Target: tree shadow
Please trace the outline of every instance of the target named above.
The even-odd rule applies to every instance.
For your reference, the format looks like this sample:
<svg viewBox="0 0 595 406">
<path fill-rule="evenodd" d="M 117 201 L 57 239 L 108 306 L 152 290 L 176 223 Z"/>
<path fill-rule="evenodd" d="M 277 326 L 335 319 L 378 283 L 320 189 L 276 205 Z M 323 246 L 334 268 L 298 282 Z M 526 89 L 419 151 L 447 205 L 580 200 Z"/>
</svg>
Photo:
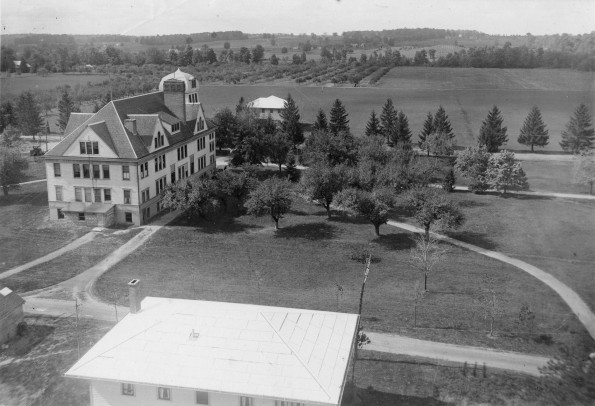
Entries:
<svg viewBox="0 0 595 406">
<path fill-rule="evenodd" d="M 470 231 L 459 231 L 457 232 L 445 232 L 444 234 L 454 239 L 470 244 L 486 249 L 491 250 L 496 250 L 498 247 L 498 245 L 487 237 L 487 235 L 483 233 L 474 232 Z"/>
<path fill-rule="evenodd" d="M 337 227 L 324 222 L 315 222 L 311 223 L 299 224 L 280 228 L 276 231 L 275 236 L 277 238 L 284 238 L 288 239 L 293 238 L 300 238 L 315 241 L 329 239 L 331 239 L 335 237 L 337 233 Z"/>
<path fill-rule="evenodd" d="M 357 225 L 365 224 L 370 225 L 368 226 L 373 227 L 371 223 L 363 217 L 343 214 L 342 212 L 333 212 L 334 213 L 328 221 L 333 222 L 352 224 L 359 224 Z M 338 215 L 337 213 L 342 213 Z"/>
<path fill-rule="evenodd" d="M 414 235 L 410 233 L 392 233 L 388 234 L 382 234 L 374 239 L 373 242 L 378 244 L 382 246 L 388 250 L 408 250 L 414 247 L 415 245 Z"/>
<path fill-rule="evenodd" d="M 181 216 L 168 225 L 173 226 L 195 228 L 196 233 L 197 232 L 208 234 L 218 234 L 222 233 L 227 234 L 239 233 L 261 228 L 260 226 L 238 222 L 234 217 L 223 216 L 213 219 L 189 219 L 183 216 Z"/>
<path fill-rule="evenodd" d="M 24 204 L 35 206 L 48 206 L 47 195 L 46 191 L 40 192 L 28 192 L 24 193 L 12 192 L 8 196 L 4 196 L 0 190 L 0 207 L 12 205 L 26 205 Z"/>
<path fill-rule="evenodd" d="M 420 397 L 397 394 L 379 391 L 371 387 L 364 389 L 358 387 L 356 393 L 349 397 L 344 397 L 341 403 L 342 406 L 353 406 L 390 405 L 424 406 L 442 406 L 455 405 L 452 403 L 447 403 L 431 397 Z"/>
<path fill-rule="evenodd" d="M 489 204 L 485 202 L 480 202 L 472 200 L 463 200 L 458 203 L 459 205 L 460 206 L 464 208 L 483 207 L 488 206 Z"/>
</svg>

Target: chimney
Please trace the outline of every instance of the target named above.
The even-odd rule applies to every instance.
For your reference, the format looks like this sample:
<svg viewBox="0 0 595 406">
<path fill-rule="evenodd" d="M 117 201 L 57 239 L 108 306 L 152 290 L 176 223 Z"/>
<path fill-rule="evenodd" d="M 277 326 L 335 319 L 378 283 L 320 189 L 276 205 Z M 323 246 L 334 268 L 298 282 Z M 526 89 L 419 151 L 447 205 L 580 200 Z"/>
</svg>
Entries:
<svg viewBox="0 0 595 406">
<path fill-rule="evenodd" d="M 133 135 L 137 135 L 137 124 L 136 119 L 126 119 L 125 118 L 124 123 L 125 128 L 129 130 Z"/>
<path fill-rule="evenodd" d="M 185 83 L 182 81 L 174 79 L 170 79 L 163 82 L 164 102 L 167 108 L 179 119 L 186 124 L 185 88 Z"/>
<path fill-rule="evenodd" d="M 140 312 L 141 310 L 142 293 L 139 279 L 133 279 L 128 283 L 129 289 L 129 301 L 130 313 L 134 314 Z"/>
</svg>

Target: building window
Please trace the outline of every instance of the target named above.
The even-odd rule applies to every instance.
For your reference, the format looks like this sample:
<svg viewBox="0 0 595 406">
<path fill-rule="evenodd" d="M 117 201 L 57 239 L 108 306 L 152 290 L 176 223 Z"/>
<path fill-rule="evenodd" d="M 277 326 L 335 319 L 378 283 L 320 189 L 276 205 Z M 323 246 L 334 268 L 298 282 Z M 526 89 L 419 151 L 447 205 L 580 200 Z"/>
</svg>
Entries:
<svg viewBox="0 0 595 406">
<path fill-rule="evenodd" d="M 214 152 L 215 150 L 215 143 L 213 140 L 211 143 L 210 141 L 209 152 Z"/>
<path fill-rule="evenodd" d="M 198 152 L 206 147 L 206 142 L 205 138 L 207 137 L 203 137 L 197 140 L 197 144 Z"/>
<path fill-rule="evenodd" d="M 57 201 L 62 201 L 63 199 L 63 187 L 61 186 L 55 186 L 56 200 Z"/>
<path fill-rule="evenodd" d="M 110 174 L 109 165 L 104 165 L 102 166 L 103 172 L 103 179 L 110 179 Z"/>
<path fill-rule="evenodd" d="M 190 174 L 194 174 L 195 170 L 195 168 L 194 155 L 190 155 Z"/>
<path fill-rule="evenodd" d="M 215 133 L 211 133 L 210 135 L 209 133 L 209 140 L 214 140 L 215 136 Z"/>
<path fill-rule="evenodd" d="M 178 160 L 185 159 L 188 155 L 188 150 L 187 145 L 185 145 L 183 146 L 178 148 L 177 151 Z"/>
<path fill-rule="evenodd" d="M 59 163 L 54 163 L 53 166 L 54 173 L 54 177 L 61 177 L 61 168 Z"/>
<path fill-rule="evenodd" d="M 148 162 L 147 162 L 140 164 L 141 174 L 141 180 L 149 175 L 148 166 Z"/>
<path fill-rule="evenodd" d="M 241 396 L 240 399 L 240 406 L 253 406 L 253 398 L 249 397 Z"/>
<path fill-rule="evenodd" d="M 141 203 L 145 203 L 146 201 L 150 200 L 150 189 L 148 188 L 141 192 Z"/>
<path fill-rule="evenodd" d="M 177 124 L 172 124 L 172 133 L 174 133 L 180 130 L 180 123 L 175 123 Z"/>
<path fill-rule="evenodd" d="M 84 194 L 85 202 L 92 202 L 92 188 L 84 188 Z"/>
<path fill-rule="evenodd" d="M 64 216 L 65 218 L 63 211 L 62 213 L 62 209 L 58 208 L 57 211 L 57 218 L 60 219 L 64 219 Z"/>
<path fill-rule="evenodd" d="M 197 81 L 195 80 L 197 79 L 192 79 L 191 82 L 191 88 L 196 88 Z"/>
<path fill-rule="evenodd" d="M 210 158 L 210 164 L 214 164 L 216 160 L 215 155 L 211 155 Z"/>
<path fill-rule="evenodd" d="M 277 401 L 279 400 L 275 401 L 275 406 L 304 406 L 304 404 L 299 402 L 283 401 Z"/>
<path fill-rule="evenodd" d="M 132 217 L 132 212 L 125 212 L 125 222 L 127 223 L 131 223 L 133 222 Z"/>
<path fill-rule="evenodd" d="M 131 204 L 131 191 L 127 189 L 126 189 L 123 191 L 124 195 L 124 204 Z"/>
<path fill-rule="evenodd" d="M 158 399 L 163 400 L 171 400 L 171 390 L 170 388 L 158 387 Z"/>
<path fill-rule="evenodd" d="M 159 148 L 164 145 L 164 137 L 159 131 L 155 139 L 155 148 Z"/>
<path fill-rule="evenodd" d="M 99 165 L 92 165 L 93 171 L 93 178 L 96 179 L 100 179 L 100 169 Z"/>
<path fill-rule="evenodd" d="M 78 220 L 81 221 L 85 221 L 85 213 L 83 212 L 79 212 L 78 215 Z"/>
<path fill-rule="evenodd" d="M 111 189 L 104 189 L 104 201 L 107 202 L 111 202 Z"/>
<path fill-rule="evenodd" d="M 175 175 L 175 164 L 173 164 L 170 166 L 171 178 L 171 182 L 172 184 L 175 183 L 176 180 Z"/>
<path fill-rule="evenodd" d="M 81 176 L 80 168 L 80 164 L 73 164 L 73 174 L 74 178 L 80 178 Z"/>
<path fill-rule="evenodd" d="M 90 165 L 88 164 L 83 164 L 83 177 L 86 178 L 90 178 Z"/>
<path fill-rule="evenodd" d="M 95 202 L 100 203 L 101 203 L 101 189 L 99 188 L 95 188 L 94 191 L 94 196 Z"/>
<path fill-rule="evenodd" d="M 123 167 L 122 165 L 122 172 L 123 180 L 129 180 L 130 178 L 130 174 L 129 167 L 128 165 L 124 165 Z"/>
<path fill-rule="evenodd" d="M 121 386 L 121 391 L 122 395 L 129 396 L 135 396 L 135 389 L 133 384 L 122 383 Z M 130 213 L 125 213 L 128 214 L 132 214 Z"/>
<path fill-rule="evenodd" d="M 209 399 L 208 392 L 201 391 L 197 391 L 196 394 L 196 404 L 208 406 L 209 404 Z"/>
<path fill-rule="evenodd" d="M 91 142 L 87 141 L 89 142 L 81 142 L 79 143 L 80 147 L 80 154 L 85 154 L 89 155 L 93 154 L 94 155 L 98 155 L 99 151 L 98 142 Z"/>
<path fill-rule="evenodd" d="M 82 188 L 78 187 L 76 187 L 74 188 L 75 194 L 75 201 L 80 202 L 82 201 Z"/>
</svg>

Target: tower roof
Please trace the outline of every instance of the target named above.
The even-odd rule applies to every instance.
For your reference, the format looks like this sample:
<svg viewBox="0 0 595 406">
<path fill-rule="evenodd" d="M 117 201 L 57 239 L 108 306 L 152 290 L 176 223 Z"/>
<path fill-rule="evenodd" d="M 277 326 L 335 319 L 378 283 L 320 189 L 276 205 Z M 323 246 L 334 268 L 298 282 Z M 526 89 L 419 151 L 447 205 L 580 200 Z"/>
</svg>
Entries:
<svg viewBox="0 0 595 406">
<path fill-rule="evenodd" d="M 166 80 L 173 79 L 179 80 L 184 82 L 185 84 L 186 93 L 192 93 L 198 91 L 198 83 L 197 79 L 194 83 L 194 86 L 192 86 L 192 81 L 196 79 L 191 74 L 183 72 L 178 68 L 176 71 L 163 77 L 159 84 L 159 91 L 163 91 L 163 85 Z"/>
</svg>

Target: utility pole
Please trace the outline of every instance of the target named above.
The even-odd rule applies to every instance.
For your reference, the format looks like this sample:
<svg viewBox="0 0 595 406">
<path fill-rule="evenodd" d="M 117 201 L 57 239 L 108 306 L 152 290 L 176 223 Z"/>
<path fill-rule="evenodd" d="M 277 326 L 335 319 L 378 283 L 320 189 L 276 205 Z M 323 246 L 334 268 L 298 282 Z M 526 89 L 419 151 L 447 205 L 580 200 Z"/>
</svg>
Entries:
<svg viewBox="0 0 595 406">
<path fill-rule="evenodd" d="M 76 323 L 76 331 L 77 347 L 78 359 L 80 359 L 80 348 L 79 331 L 78 329 L 79 325 L 78 308 L 83 305 L 79 305 L 78 302 L 78 298 L 75 297 L 75 303 Z"/>
<path fill-rule="evenodd" d="M 115 310 L 116 322 L 120 321 L 118 319 L 117 307 L 117 303 L 115 302 L 114 302 L 114 308 Z"/>
<path fill-rule="evenodd" d="M 356 363 L 359 344 L 360 330 L 361 315 L 362 313 L 363 301 L 365 286 L 369 273 L 371 261 L 371 252 L 366 260 L 366 263 L 360 296 L 358 314 L 358 320 L 356 326 L 356 338 L 354 346 L 354 355 L 352 367 L 352 379 L 355 387 L 355 365 Z"/>
</svg>

